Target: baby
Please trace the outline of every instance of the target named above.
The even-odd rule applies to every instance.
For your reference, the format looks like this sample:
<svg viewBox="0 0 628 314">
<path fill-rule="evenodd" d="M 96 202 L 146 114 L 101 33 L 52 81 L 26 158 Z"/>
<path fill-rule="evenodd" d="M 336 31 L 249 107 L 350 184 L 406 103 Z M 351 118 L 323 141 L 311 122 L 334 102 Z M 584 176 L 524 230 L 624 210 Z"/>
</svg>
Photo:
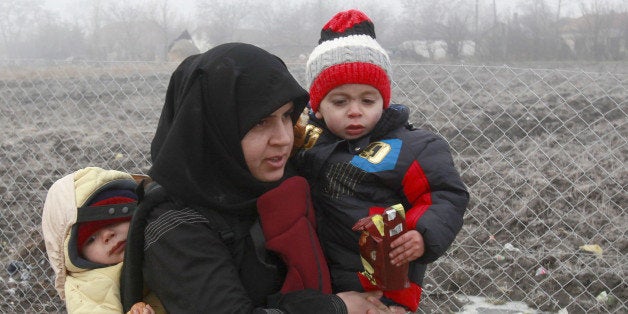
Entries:
<svg viewBox="0 0 628 314">
<path fill-rule="evenodd" d="M 130 220 L 137 206 L 137 196 L 134 191 L 137 185 L 135 178 L 127 173 L 111 170 L 106 170 L 95 167 L 87 167 L 57 180 L 48 191 L 42 215 L 42 231 L 50 263 L 55 273 L 55 286 L 62 300 L 65 300 L 68 313 L 122 313 L 120 297 L 120 278 Z M 130 313 L 156 313 L 151 306 L 142 302 L 137 304 L 131 309 Z M 157 301 L 152 300 L 153 307 L 159 308 Z"/>
</svg>

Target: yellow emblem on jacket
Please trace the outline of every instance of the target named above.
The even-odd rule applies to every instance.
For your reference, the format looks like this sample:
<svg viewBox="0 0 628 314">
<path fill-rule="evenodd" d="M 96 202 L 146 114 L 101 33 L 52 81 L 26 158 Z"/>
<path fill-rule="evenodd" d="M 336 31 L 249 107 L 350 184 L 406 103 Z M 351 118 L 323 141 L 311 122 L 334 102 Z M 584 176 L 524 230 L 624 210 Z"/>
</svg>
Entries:
<svg viewBox="0 0 628 314">
<path fill-rule="evenodd" d="M 381 162 L 387 155 L 391 150 L 391 145 L 387 143 L 383 142 L 373 142 L 368 145 L 367 148 L 362 151 L 359 156 L 365 159 L 369 162 L 373 164 L 377 164 Z"/>
<path fill-rule="evenodd" d="M 314 125 L 310 124 L 309 123 L 306 127 L 305 132 L 305 137 L 303 145 L 304 150 L 305 149 L 309 149 L 314 146 L 317 141 L 322 133 L 323 131 L 322 129 Z"/>
</svg>

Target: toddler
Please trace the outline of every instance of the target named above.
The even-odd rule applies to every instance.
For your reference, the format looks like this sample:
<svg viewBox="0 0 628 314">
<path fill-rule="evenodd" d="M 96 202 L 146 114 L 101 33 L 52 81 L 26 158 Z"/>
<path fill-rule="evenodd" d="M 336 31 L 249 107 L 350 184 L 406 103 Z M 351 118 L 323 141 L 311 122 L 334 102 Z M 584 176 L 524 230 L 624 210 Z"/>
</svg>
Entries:
<svg viewBox="0 0 628 314">
<path fill-rule="evenodd" d="M 306 66 L 306 73 L 310 94 L 310 113 L 302 148 L 295 153 L 293 160 L 300 173 L 307 178 L 311 186 L 320 240 L 329 263 L 333 292 L 374 290 L 379 289 L 370 279 L 364 276 L 359 247 L 360 232 L 351 230 L 355 223 L 364 217 L 382 213 L 384 208 L 401 203 L 405 210 L 405 233 L 391 243 L 389 255 L 394 266 L 408 263 L 410 285 L 403 290 L 384 291 L 384 296 L 393 304 L 400 304 L 413 311 L 417 310 L 421 293 L 421 286 L 427 265 L 443 255 L 461 229 L 469 195 L 454 165 L 448 143 L 441 137 L 426 130 L 415 129 L 408 123 L 409 109 L 401 105 L 390 105 L 392 68 L 387 52 L 376 42 L 373 22 L 362 11 L 350 10 L 336 14 L 322 29 L 319 43 L 312 52 Z"/>
</svg>

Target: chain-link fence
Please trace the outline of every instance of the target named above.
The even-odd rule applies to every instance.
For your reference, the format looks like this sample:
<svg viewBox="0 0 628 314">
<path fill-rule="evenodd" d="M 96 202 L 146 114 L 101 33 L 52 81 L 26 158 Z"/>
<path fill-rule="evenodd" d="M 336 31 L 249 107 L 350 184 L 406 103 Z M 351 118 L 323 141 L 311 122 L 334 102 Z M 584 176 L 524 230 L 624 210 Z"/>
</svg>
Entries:
<svg viewBox="0 0 628 314">
<path fill-rule="evenodd" d="M 628 76 L 624 67 L 604 71 L 531 69 L 497 66 L 399 64 L 395 66 L 393 101 L 411 106 L 414 126 L 430 129 L 444 136 L 451 143 L 455 161 L 472 196 L 463 229 L 447 254 L 429 268 L 420 312 L 460 312 L 469 296 L 482 296 L 495 303 L 519 300 L 540 312 L 628 312 L 627 255 L 628 248 L 626 202 L 628 141 Z M 40 231 L 41 211 L 46 192 L 53 182 L 68 173 L 86 166 L 97 166 L 137 173 L 146 173 L 149 167 L 149 145 L 155 130 L 171 72 L 177 64 L 139 63 L 0 61 L 0 259 L 2 267 L 0 279 L 0 312 L 64 312 L 64 306 L 53 287 L 53 275 L 47 261 Z M 293 64 L 290 68 L 303 83 L 303 64 Z"/>
</svg>

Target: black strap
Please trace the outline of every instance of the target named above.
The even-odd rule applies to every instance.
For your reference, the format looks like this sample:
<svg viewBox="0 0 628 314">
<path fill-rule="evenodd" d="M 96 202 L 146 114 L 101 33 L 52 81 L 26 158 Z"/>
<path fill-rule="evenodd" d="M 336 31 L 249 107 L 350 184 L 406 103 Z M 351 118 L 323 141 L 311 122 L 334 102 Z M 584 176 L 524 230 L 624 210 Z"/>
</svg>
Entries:
<svg viewBox="0 0 628 314">
<path fill-rule="evenodd" d="M 139 184 L 136 192 L 139 197 L 138 204 L 138 208 L 135 212 L 132 218 L 127 237 L 127 245 L 125 251 L 124 261 L 120 281 L 120 290 L 123 308 L 126 314 L 134 304 L 143 300 L 144 288 L 143 274 L 142 270 L 144 254 L 144 234 L 147 223 L 147 217 L 156 205 L 163 203 L 167 204 L 167 195 L 161 186 L 153 182 L 144 189 L 144 184 Z"/>
<path fill-rule="evenodd" d="M 265 246 L 266 240 L 260 223 L 258 219 L 253 225 L 250 229 L 250 233 L 254 248 L 257 258 L 261 263 L 267 265 L 266 261 L 268 260 L 268 252 Z"/>
<path fill-rule="evenodd" d="M 217 232 L 221 240 L 229 249 L 233 255 L 233 247 L 236 239 L 236 235 L 231 226 L 227 222 L 223 216 L 217 212 L 213 210 L 205 208 L 192 208 L 197 212 L 205 217 L 209 221 L 209 225 L 211 229 Z"/>
<path fill-rule="evenodd" d="M 100 206 L 86 206 L 78 208 L 77 213 L 77 223 L 80 222 L 94 221 L 101 220 L 118 218 L 131 216 L 137 208 L 137 205 L 134 203 L 125 203 L 123 204 L 112 204 Z"/>
</svg>

